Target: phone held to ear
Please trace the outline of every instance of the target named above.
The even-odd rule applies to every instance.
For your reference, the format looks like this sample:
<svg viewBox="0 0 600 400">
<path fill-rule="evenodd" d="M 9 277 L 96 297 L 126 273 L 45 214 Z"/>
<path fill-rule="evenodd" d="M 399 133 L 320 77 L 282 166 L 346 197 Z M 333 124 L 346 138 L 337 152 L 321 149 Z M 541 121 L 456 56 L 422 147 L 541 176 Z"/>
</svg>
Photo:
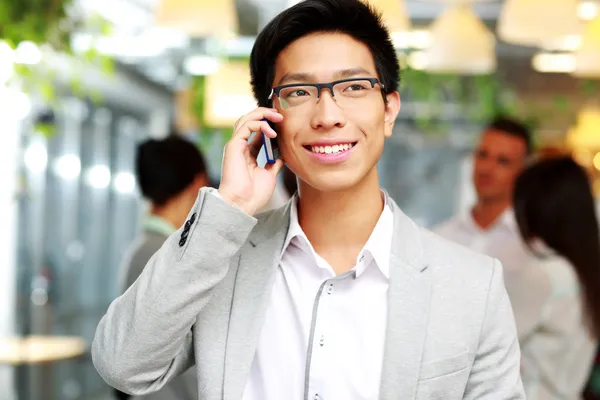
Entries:
<svg viewBox="0 0 600 400">
<path fill-rule="evenodd" d="M 267 136 L 261 132 L 263 139 L 263 145 L 266 157 L 267 163 L 270 164 L 274 164 L 278 156 L 277 142 L 276 139 L 272 139 Z M 268 122 L 265 118 L 263 121 Z M 272 126 L 270 122 L 268 123 Z"/>
</svg>

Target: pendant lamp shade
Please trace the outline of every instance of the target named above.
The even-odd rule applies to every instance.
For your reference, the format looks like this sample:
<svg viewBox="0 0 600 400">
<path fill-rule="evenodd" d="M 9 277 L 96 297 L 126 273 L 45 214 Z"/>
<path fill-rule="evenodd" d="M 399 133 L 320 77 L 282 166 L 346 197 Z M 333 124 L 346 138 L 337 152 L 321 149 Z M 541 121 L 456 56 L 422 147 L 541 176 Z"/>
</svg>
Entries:
<svg viewBox="0 0 600 400">
<path fill-rule="evenodd" d="M 406 32 L 410 30 L 411 26 L 410 19 L 405 6 L 404 0 L 369 0 L 368 3 L 381 13 L 384 21 L 390 33 Z"/>
<path fill-rule="evenodd" d="M 223 62 L 217 72 L 206 76 L 205 80 L 204 107 L 204 123 L 209 127 L 231 128 L 239 117 L 251 111 L 257 107 L 256 99 L 254 98 L 250 81 L 251 78 L 249 64 L 247 61 L 232 61 Z"/>
<path fill-rule="evenodd" d="M 426 51 L 426 69 L 433 72 L 474 74 L 482 74 L 492 72 L 496 67 L 495 42 L 494 36 L 467 5 L 458 5 L 447 9 L 432 25 L 430 29 L 432 38 L 431 46 Z"/>
<path fill-rule="evenodd" d="M 506 0 L 501 11 L 498 23 L 498 37 L 507 42 L 518 45 L 535 46 L 543 46 L 548 43 L 556 43 L 571 35 L 580 34 L 582 25 L 578 17 L 578 0 Z"/>
<path fill-rule="evenodd" d="M 588 23 L 585 29 L 581 46 L 575 54 L 576 62 L 576 67 L 574 75 L 586 78 L 600 78 L 600 17 L 597 17 Z"/>
<path fill-rule="evenodd" d="M 237 32 L 238 23 L 235 0 L 160 0 L 156 13 L 156 25 L 183 30 L 192 37 L 221 36 L 231 36 Z"/>
</svg>

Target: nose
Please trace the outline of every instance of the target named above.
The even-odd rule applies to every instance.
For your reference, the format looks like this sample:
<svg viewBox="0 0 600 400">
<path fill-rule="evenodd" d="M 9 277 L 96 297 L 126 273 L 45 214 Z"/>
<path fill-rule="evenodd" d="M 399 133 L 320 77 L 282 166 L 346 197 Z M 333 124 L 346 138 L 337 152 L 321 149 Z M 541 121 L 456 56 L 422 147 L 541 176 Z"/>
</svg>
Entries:
<svg viewBox="0 0 600 400">
<path fill-rule="evenodd" d="M 487 174 L 493 170 L 494 166 L 494 165 L 493 161 L 488 158 L 483 159 L 479 160 L 476 163 L 476 169 L 478 173 L 482 173 Z"/>
<path fill-rule="evenodd" d="M 323 89 L 319 97 L 315 106 L 311 120 L 311 127 L 316 130 L 329 130 L 335 127 L 340 128 L 346 125 L 346 118 L 343 111 L 336 103 L 333 93 L 329 90 Z"/>
</svg>

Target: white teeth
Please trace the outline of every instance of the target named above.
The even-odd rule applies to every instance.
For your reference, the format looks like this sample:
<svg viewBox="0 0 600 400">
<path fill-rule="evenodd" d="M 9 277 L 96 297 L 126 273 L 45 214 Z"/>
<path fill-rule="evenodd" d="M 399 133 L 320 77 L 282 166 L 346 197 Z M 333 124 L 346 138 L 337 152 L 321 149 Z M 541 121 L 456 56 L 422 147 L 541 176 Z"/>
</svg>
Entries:
<svg viewBox="0 0 600 400">
<path fill-rule="evenodd" d="M 338 144 L 340 145 L 326 146 L 311 146 L 311 151 L 316 153 L 325 154 L 333 154 L 349 150 L 354 146 L 351 144 Z"/>
</svg>

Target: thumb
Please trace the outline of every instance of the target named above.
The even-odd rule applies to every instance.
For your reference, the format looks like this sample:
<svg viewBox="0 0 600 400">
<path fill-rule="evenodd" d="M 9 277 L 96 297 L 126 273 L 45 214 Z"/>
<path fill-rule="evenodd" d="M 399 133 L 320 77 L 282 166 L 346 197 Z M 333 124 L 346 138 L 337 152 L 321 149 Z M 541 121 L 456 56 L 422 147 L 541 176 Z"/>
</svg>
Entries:
<svg viewBox="0 0 600 400">
<path fill-rule="evenodd" d="M 284 163 L 282 159 L 277 159 L 275 163 L 273 164 L 266 164 L 265 169 L 275 177 L 276 177 L 282 168 L 284 164 Z"/>
</svg>

